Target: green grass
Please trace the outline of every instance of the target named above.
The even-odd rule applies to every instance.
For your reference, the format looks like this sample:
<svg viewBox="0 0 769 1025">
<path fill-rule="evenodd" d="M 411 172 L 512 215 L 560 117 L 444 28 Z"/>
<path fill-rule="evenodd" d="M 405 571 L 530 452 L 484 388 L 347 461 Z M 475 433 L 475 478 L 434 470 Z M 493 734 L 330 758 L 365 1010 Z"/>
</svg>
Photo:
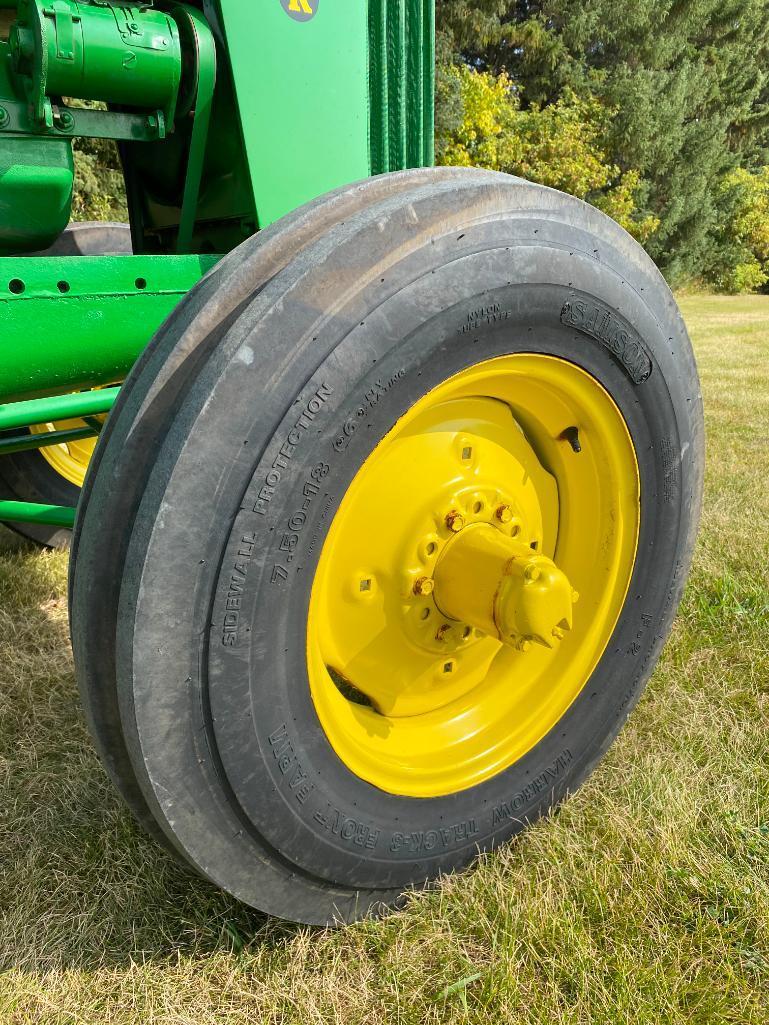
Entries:
<svg viewBox="0 0 769 1025">
<path fill-rule="evenodd" d="M 672 639 L 643 700 L 614 748 L 588 784 L 559 813 L 467 874 L 447 880 L 437 892 L 415 895 L 401 914 L 335 932 L 295 928 L 263 919 L 178 868 L 135 828 L 104 777 L 80 720 L 66 627 L 64 555 L 38 553 L 4 534 L 0 575 L 0 1023 L 223 1025 L 266 1023 L 569 1023 L 612 1025 L 767 1023 L 769 1012 L 769 298 L 696 298 L 683 303 L 700 361 L 708 420 L 709 457 L 703 529 L 695 567 Z"/>
</svg>

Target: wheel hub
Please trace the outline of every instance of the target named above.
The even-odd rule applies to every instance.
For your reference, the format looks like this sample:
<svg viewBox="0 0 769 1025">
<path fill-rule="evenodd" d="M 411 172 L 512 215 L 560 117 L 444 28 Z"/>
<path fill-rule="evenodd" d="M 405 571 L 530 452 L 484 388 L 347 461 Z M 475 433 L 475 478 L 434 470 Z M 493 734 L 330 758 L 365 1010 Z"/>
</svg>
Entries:
<svg viewBox="0 0 769 1025">
<path fill-rule="evenodd" d="M 436 604 L 448 618 L 468 623 L 478 631 L 524 652 L 535 642 L 552 649 L 572 627 L 572 608 L 576 595 L 564 573 L 547 557 L 533 551 L 531 547 L 491 526 L 478 524 L 465 527 L 449 541 L 436 564 L 434 592 Z"/>
</svg>

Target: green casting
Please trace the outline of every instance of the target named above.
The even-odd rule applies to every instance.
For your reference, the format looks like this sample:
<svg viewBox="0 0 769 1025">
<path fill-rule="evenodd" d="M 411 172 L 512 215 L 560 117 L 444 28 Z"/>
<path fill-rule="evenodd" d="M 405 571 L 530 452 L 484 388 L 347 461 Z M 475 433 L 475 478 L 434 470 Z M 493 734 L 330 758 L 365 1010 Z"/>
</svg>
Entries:
<svg viewBox="0 0 769 1025">
<path fill-rule="evenodd" d="M 18 19 L 11 28 L 9 42 L 12 72 L 21 85 L 36 124 L 50 129 L 63 117 L 70 117 L 54 100 L 62 97 L 73 97 L 156 111 L 169 127 L 173 124 L 182 71 L 182 59 L 178 27 L 170 14 L 148 8 L 148 4 L 82 0 L 19 0 Z"/>
</svg>

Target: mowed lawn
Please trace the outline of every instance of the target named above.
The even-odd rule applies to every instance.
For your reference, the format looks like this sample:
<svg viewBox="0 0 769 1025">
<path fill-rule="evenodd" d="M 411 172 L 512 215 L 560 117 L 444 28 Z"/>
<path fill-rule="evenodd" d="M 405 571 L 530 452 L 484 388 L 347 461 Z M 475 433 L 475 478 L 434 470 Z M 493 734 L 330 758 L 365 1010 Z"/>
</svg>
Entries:
<svg viewBox="0 0 769 1025">
<path fill-rule="evenodd" d="M 414 896 L 401 914 L 338 931 L 316 931 L 268 921 L 182 871 L 135 828 L 99 766 L 81 722 L 67 634 L 65 591 L 66 555 L 37 552 L 3 532 L 0 556 L 0 1023 L 219 1025 L 275 1023 L 570 1023 L 612 1025 L 751 1023 L 769 1022 L 769 297 L 737 298 L 690 297 L 682 301 L 701 365 L 709 441 L 706 503 L 695 566 L 675 631 L 644 698 L 610 754 L 588 784 L 554 816 L 467 874 L 446 880 L 438 891 Z"/>
</svg>

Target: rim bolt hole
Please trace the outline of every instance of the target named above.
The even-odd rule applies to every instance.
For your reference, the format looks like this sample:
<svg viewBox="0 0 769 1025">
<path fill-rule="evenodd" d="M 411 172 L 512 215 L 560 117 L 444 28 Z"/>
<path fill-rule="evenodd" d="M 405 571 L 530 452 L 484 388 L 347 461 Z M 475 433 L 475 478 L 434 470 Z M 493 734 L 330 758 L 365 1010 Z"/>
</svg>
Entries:
<svg viewBox="0 0 769 1025">
<path fill-rule="evenodd" d="M 451 674 L 454 670 L 455 663 L 452 661 L 448 661 L 443 664 L 443 670 L 442 670 L 444 674 Z"/>
<path fill-rule="evenodd" d="M 473 450 L 471 446 L 467 446 L 462 448 L 462 455 L 461 457 L 463 461 L 471 461 L 473 454 Z"/>
<path fill-rule="evenodd" d="M 428 557 L 432 557 L 435 553 L 437 549 L 437 546 L 435 542 L 429 542 L 426 547 L 426 553 Z"/>
<path fill-rule="evenodd" d="M 361 593 L 371 592 L 372 587 L 372 581 L 369 577 L 360 581 L 359 589 Z"/>
<path fill-rule="evenodd" d="M 482 501 L 476 501 L 473 505 L 472 509 L 474 514 L 478 515 L 483 511 L 484 505 Z"/>
<path fill-rule="evenodd" d="M 430 618 L 431 613 L 429 608 L 424 608 L 420 615 L 421 620 L 425 621 Z"/>
</svg>

